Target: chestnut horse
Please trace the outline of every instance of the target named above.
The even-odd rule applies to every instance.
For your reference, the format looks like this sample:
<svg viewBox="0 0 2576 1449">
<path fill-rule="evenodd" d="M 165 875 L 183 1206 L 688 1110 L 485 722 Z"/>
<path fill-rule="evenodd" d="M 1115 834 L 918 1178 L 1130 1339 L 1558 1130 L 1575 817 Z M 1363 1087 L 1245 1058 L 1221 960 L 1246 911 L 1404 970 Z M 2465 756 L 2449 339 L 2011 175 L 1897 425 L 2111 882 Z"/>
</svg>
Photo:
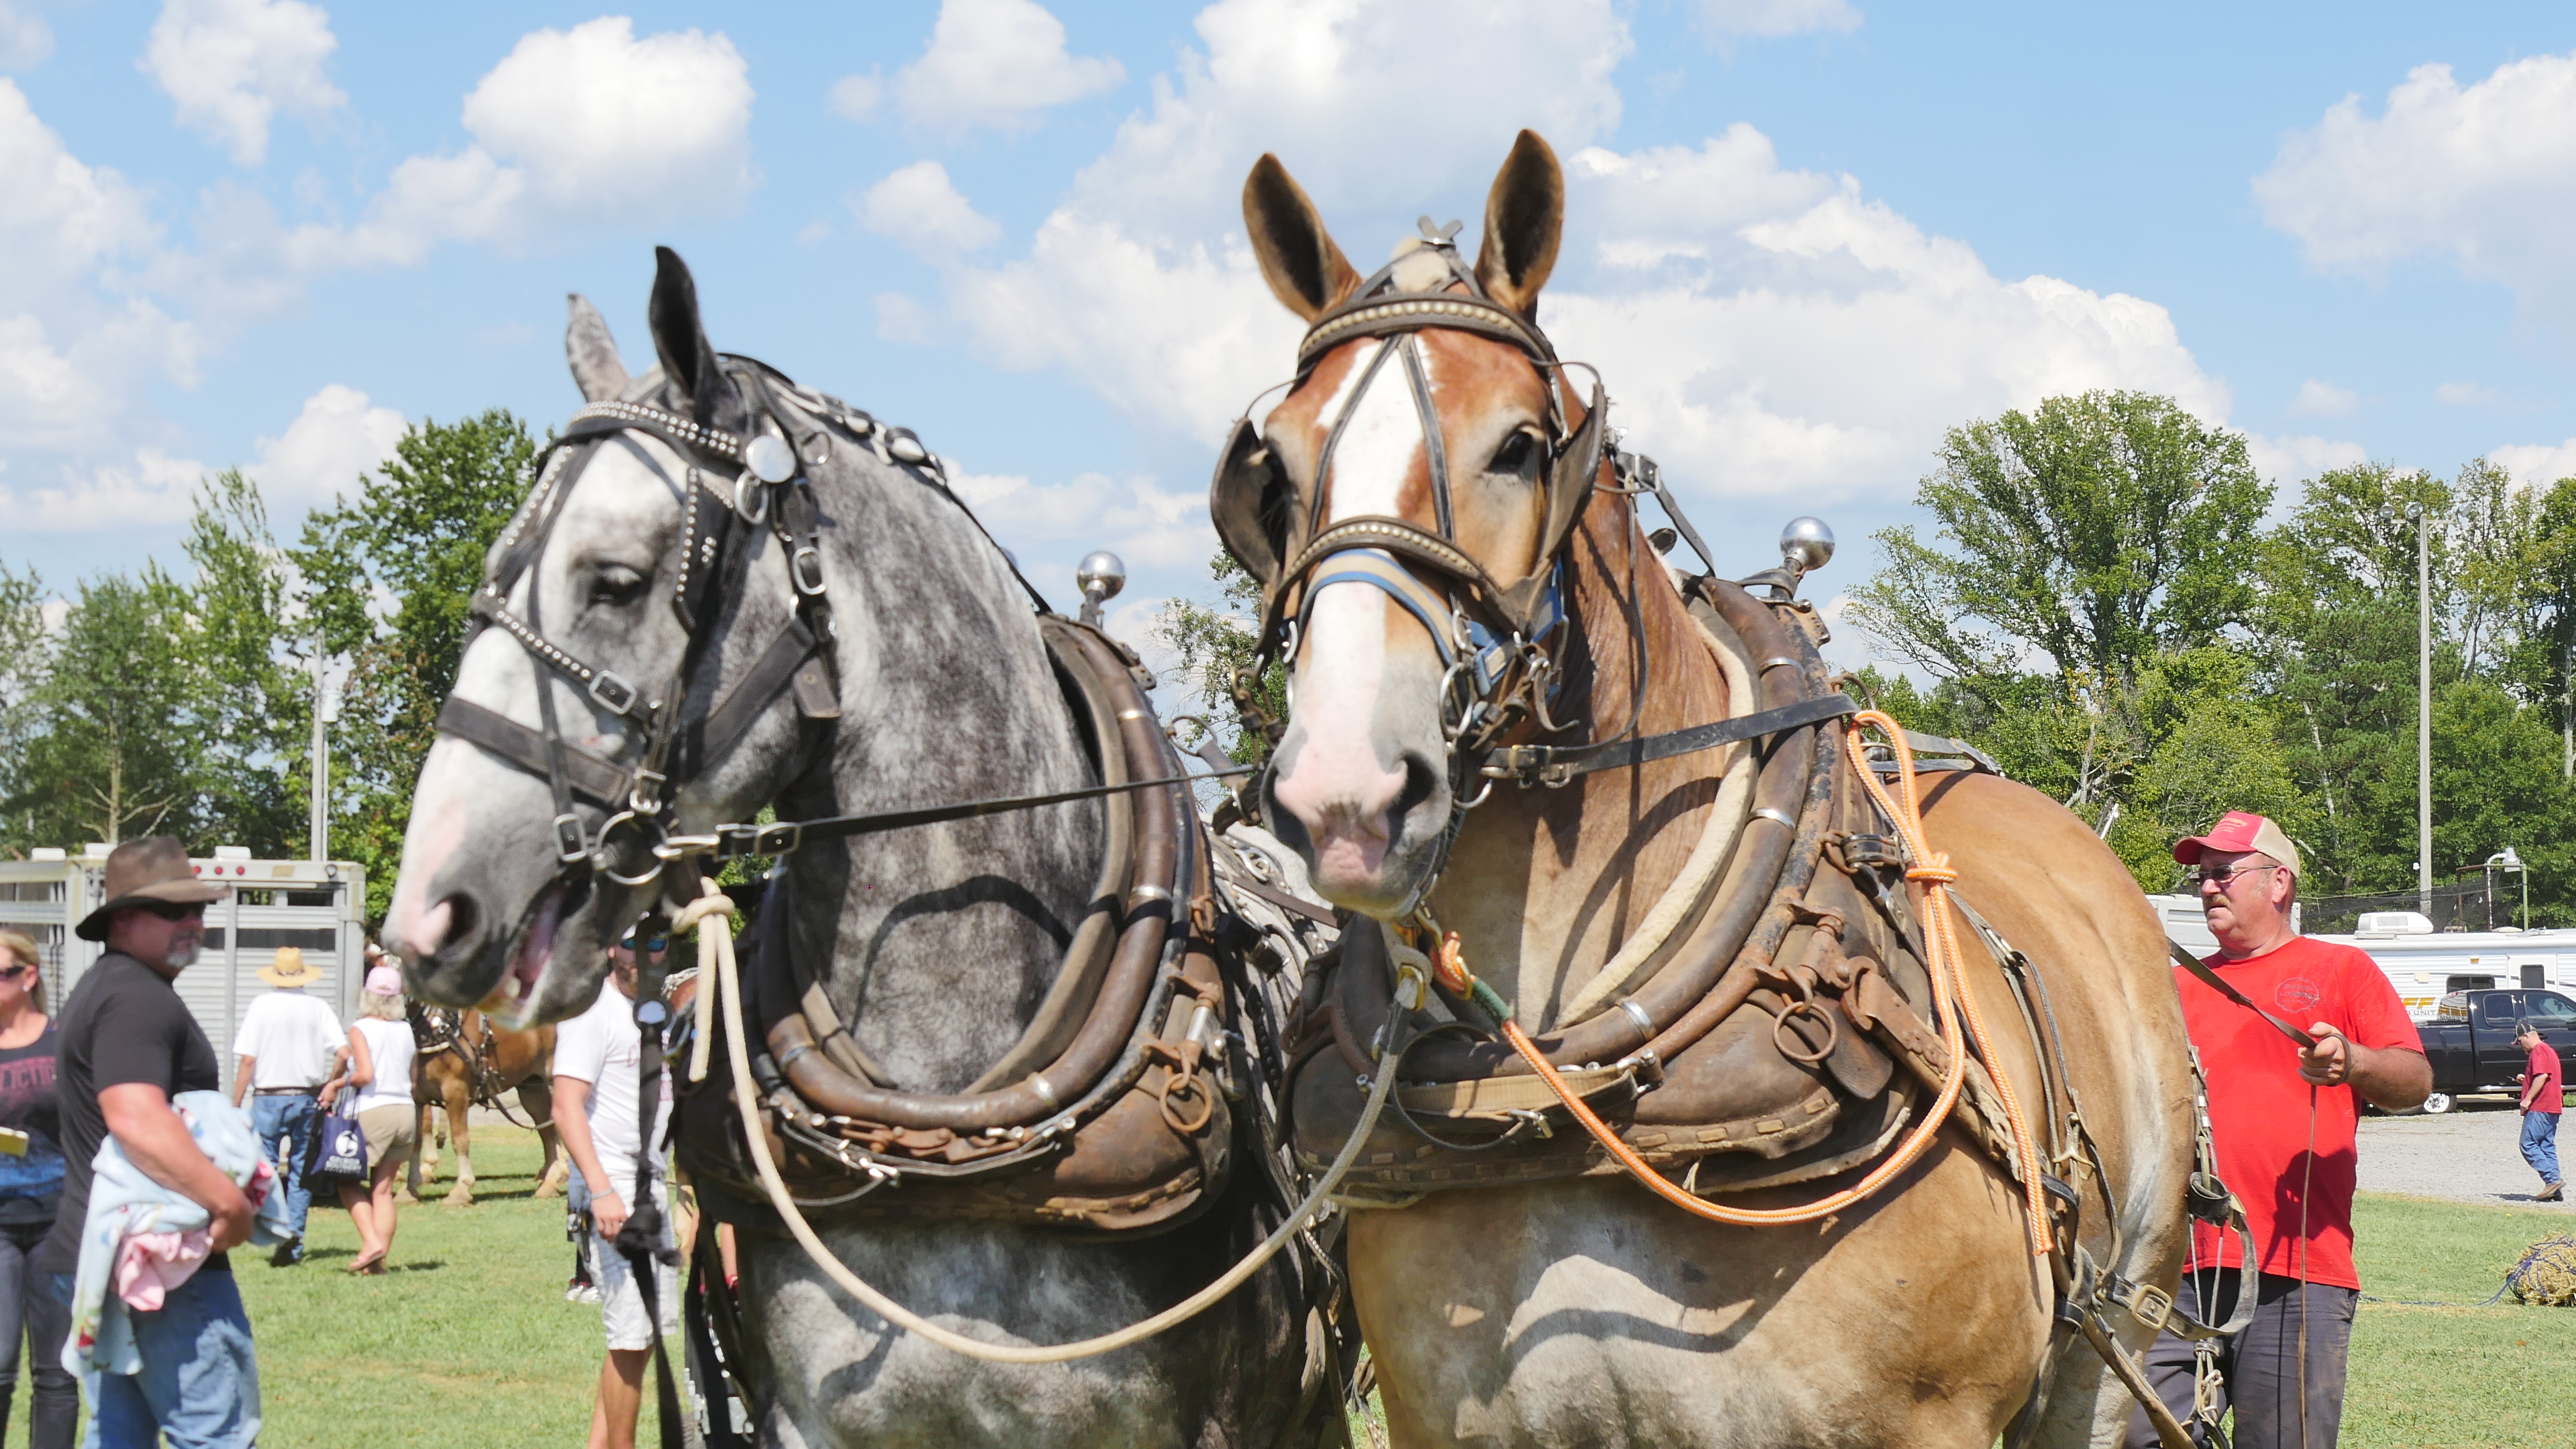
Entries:
<svg viewBox="0 0 2576 1449">
<path fill-rule="evenodd" d="M 1560 246 L 1564 181 L 1547 144 L 1524 131 L 1493 186 L 1473 269 L 1437 236 L 1403 245 L 1386 277 L 1422 321 L 1354 328 L 1346 304 L 1365 282 L 1275 157 L 1262 157 L 1244 191 L 1248 232 L 1268 285 L 1311 328 L 1294 389 L 1227 456 L 1271 479 L 1234 498 L 1221 470 L 1216 511 L 1229 546 L 1268 586 L 1293 702 L 1259 798 L 1263 815 L 1336 904 L 1397 924 L 1425 906 L 1541 1042 L 1570 1027 L 1562 1004 L 1587 1000 L 1614 1018 L 1610 991 L 1585 988 L 1682 872 L 1719 802 L 1730 751 L 1685 754 L 1544 789 L 1484 778 L 1453 754 L 1470 614 L 1495 598 L 1536 598 L 1552 567 L 1569 626 L 1555 633 L 1553 736 L 1527 721 L 1492 743 L 1575 744 L 1662 733 L 1738 715 L 1721 662 L 1643 534 L 1633 492 L 1572 447 L 1592 411 L 1536 330 L 1539 298 Z M 1350 1271 L 1396 1444 L 1988 1446 L 2046 1379 L 2036 1444 L 2111 1443 L 2132 1412 L 2127 1394 L 2081 1341 L 2051 1343 L 2053 1280 L 2025 1237 L 2024 1189 L 1953 1120 L 1877 1195 L 1798 1227 L 1715 1226 L 1613 1172 L 1432 1191 L 1401 1207 L 1353 1200 Z M 1994 775 L 1951 773 L 1929 794 L 1928 843 L 1958 870 L 1957 894 L 2025 953 L 2048 985 L 2074 1086 L 2104 1171 L 2086 1178 L 2082 1242 L 2095 1260 L 2138 1283 L 2174 1286 L 2185 1241 L 2184 1184 L 2192 1166 L 2191 1075 L 2160 927 L 2121 864 L 2078 818 L 2038 793 Z M 1364 559 L 1308 549 L 1325 529 L 1368 517 L 1400 521 L 1423 546 Z M 2005 976 L 1962 925 L 1967 998 L 1992 1023 L 2022 1020 Z M 2041 1101 L 2031 1041 L 2008 1032 L 1991 1063 L 2023 1102 Z M 1844 1178 L 1740 1194 L 1747 1208 L 1789 1208 L 1821 1196 Z M 2115 1335 L 2135 1354 L 2153 1333 L 2124 1314 Z M 1816 749 L 1842 749 L 1842 723 L 1814 724 Z M 1788 820 L 1744 819 L 1746 840 Z M 1916 918 L 1946 907 L 1917 893 Z"/>
<path fill-rule="evenodd" d="M 501 1094 L 515 1094 L 524 1122 L 540 1134 L 544 1157 L 534 1199 L 550 1199 L 562 1192 L 569 1166 L 552 1121 L 550 1068 L 555 1028 L 550 1024 L 523 1031 L 502 1028 L 480 1012 L 470 1009 L 455 1014 L 415 1011 L 413 1023 L 419 1049 L 415 1059 L 413 1094 L 419 1117 L 419 1146 L 408 1169 L 407 1190 L 417 1199 L 424 1181 L 434 1182 L 438 1169 L 438 1146 L 444 1137 L 453 1136 L 458 1177 L 444 1204 L 469 1207 L 474 1200 L 475 1175 L 470 1156 L 470 1109 L 481 1104 L 511 1115 Z M 433 1137 L 433 1109 L 444 1106 L 447 1130 Z"/>
</svg>

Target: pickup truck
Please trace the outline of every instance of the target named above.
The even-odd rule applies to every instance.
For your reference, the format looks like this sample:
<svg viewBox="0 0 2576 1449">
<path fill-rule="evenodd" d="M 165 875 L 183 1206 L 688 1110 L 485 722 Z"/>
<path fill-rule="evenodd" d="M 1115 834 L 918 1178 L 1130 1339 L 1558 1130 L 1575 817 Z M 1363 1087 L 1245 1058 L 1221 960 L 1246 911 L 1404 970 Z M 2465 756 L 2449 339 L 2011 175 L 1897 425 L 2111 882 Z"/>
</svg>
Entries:
<svg viewBox="0 0 2576 1449">
<path fill-rule="evenodd" d="M 2528 1019 L 2567 1064 L 2576 1064 L 2576 1000 L 2555 991 L 2539 989 L 2490 989 L 2451 992 L 2440 998 L 2434 1019 L 2416 1023 L 2432 1069 L 2433 1089 L 2421 1109 L 2427 1113 L 2450 1112 L 2460 1096 L 2475 1093 L 2520 1093 L 2514 1078 L 2525 1070 L 2526 1055 L 2512 1044 L 2515 1021 Z"/>
</svg>

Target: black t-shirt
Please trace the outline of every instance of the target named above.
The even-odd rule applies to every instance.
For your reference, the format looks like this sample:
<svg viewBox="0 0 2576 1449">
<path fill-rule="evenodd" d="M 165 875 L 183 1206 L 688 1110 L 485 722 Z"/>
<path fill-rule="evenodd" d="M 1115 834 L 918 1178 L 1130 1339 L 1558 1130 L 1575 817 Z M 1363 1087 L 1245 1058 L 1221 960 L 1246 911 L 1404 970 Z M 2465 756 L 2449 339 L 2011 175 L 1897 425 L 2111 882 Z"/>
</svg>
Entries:
<svg viewBox="0 0 2576 1449">
<path fill-rule="evenodd" d="M 30 1140 L 24 1156 L 0 1155 L 0 1227 L 29 1228 L 52 1223 L 66 1170 L 57 1139 L 59 1133 L 55 1089 L 58 1030 L 50 1020 L 35 1040 L 17 1048 L 0 1048 L 0 1125 L 25 1132 Z"/>
<path fill-rule="evenodd" d="M 58 1018 L 57 1093 L 66 1178 L 54 1228 L 34 1256 L 37 1271 L 68 1274 L 77 1271 L 79 1246 L 93 1175 L 92 1163 L 108 1131 L 98 1092 L 115 1085 L 149 1083 L 174 1097 L 182 1091 L 219 1089 L 218 1061 L 206 1036 L 178 997 L 171 982 L 132 957 L 109 950 L 81 977 Z M 199 1271 L 229 1271 L 228 1255 L 216 1252 Z"/>
</svg>

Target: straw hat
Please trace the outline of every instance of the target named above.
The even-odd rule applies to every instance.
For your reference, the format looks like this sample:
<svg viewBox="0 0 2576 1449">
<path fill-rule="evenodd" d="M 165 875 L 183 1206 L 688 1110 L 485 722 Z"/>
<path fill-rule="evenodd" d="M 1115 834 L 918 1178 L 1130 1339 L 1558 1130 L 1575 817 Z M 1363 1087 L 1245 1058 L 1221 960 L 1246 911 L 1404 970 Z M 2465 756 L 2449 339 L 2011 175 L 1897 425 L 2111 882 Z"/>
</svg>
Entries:
<svg viewBox="0 0 2576 1449">
<path fill-rule="evenodd" d="M 140 905 L 209 903 L 223 898 L 231 888 L 196 878 L 183 845 L 173 837 L 157 836 L 124 842 L 111 852 L 104 868 L 104 903 L 79 921 L 74 931 L 80 938 L 95 942 L 106 941 L 111 919 L 117 910 Z"/>
<path fill-rule="evenodd" d="M 273 987 L 293 988 L 311 985 L 321 980 L 324 974 L 320 969 L 306 962 L 300 949 L 292 946 L 279 948 L 271 965 L 259 969 L 256 974 L 260 980 Z"/>
</svg>

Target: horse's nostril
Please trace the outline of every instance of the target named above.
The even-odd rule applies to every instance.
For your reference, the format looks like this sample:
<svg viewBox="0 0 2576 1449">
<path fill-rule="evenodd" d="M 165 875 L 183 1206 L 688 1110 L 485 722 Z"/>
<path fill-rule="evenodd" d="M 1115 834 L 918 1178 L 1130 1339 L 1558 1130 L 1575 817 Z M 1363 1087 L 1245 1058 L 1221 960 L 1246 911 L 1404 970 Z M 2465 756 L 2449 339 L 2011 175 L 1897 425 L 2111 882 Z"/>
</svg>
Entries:
<svg viewBox="0 0 2576 1449">
<path fill-rule="evenodd" d="M 471 896 L 461 893 L 442 899 L 423 919 L 421 949 L 428 955 L 439 955 L 444 948 L 471 941 L 476 934 L 479 923 L 479 912 Z"/>
<path fill-rule="evenodd" d="M 1390 818 L 1400 830 L 1402 821 L 1409 817 L 1414 809 L 1431 798 L 1441 782 L 1440 776 L 1426 759 L 1418 753 L 1407 751 L 1402 758 L 1404 783 L 1390 810 Z"/>
</svg>

